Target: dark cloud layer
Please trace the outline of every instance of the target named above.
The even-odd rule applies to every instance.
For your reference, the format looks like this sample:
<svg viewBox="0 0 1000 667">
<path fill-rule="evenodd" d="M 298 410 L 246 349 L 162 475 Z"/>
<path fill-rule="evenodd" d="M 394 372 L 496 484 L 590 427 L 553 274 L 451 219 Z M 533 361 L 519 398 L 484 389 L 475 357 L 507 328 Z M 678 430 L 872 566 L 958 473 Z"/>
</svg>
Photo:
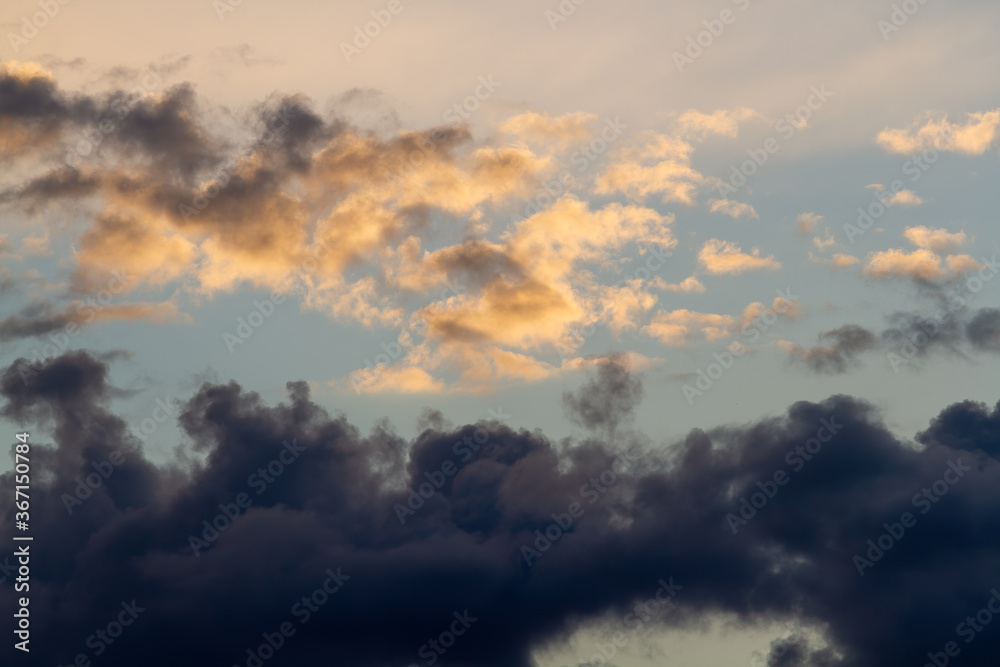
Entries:
<svg viewBox="0 0 1000 667">
<path fill-rule="evenodd" d="M 365 436 L 343 418 L 333 418 L 311 401 L 306 383 L 288 383 L 289 401 L 272 407 L 236 384 L 207 384 L 178 408 L 178 419 L 196 452 L 170 468 L 157 468 L 143 458 L 124 421 L 111 412 L 108 366 L 85 352 L 53 358 L 25 381 L 19 360 L 0 377 L 4 417 L 23 423 L 32 434 L 32 664 L 67 664 L 80 652 L 95 658 L 86 638 L 116 618 L 124 600 L 145 609 L 93 665 L 244 665 L 248 650 L 289 620 L 297 630 L 267 665 L 349 664 L 357 667 L 426 664 L 417 651 L 466 611 L 477 619 L 436 664 L 487 667 L 527 667 L 532 650 L 560 640 L 587 619 L 619 619 L 668 577 L 685 586 L 659 624 L 669 631 L 723 612 L 750 623 L 767 620 L 797 620 L 826 632 L 826 648 L 794 635 L 772 645 L 772 664 L 818 667 L 913 667 L 956 638 L 956 625 L 983 607 L 1000 581 L 996 552 L 1000 543 L 1000 410 L 969 402 L 951 406 L 934 419 L 916 447 L 890 434 L 872 406 L 848 396 L 795 404 L 781 417 L 711 432 L 694 431 L 661 454 L 642 455 L 597 494 L 593 485 L 621 453 L 595 439 L 556 445 L 539 432 L 515 431 L 493 422 L 439 430 L 434 419 L 414 442 L 405 441 L 383 427 Z M 909 510 L 918 521 L 862 578 L 852 559 Z M 792 478 L 735 535 L 725 518 L 780 469 Z M 244 492 L 253 504 L 195 557 L 189 539 Z M 63 502 L 82 478 L 117 451 L 125 461 L 70 515 Z M 529 568 L 521 553 L 576 501 L 585 511 Z M 304 624 L 291 612 L 295 602 L 317 590 L 336 568 L 351 578 Z M 910 500 L 959 460 L 970 470 L 923 516 Z M 993 664 L 1000 636 L 991 626 L 962 648 L 961 665 Z M 13 477 L 0 477 L 0 530 L 13 534 Z M 638 399 L 635 382 L 620 370 L 603 370 L 584 395 L 600 395 L 608 378 Z M 256 475 L 291 446 L 301 451 L 265 484 Z M 421 506 L 408 496 L 440 470 L 445 481 Z M 824 419 L 834 436 L 807 460 L 794 452 L 823 431 Z M 0 605 L 16 607 L 10 578 L 0 586 Z M 409 501 L 420 507 L 402 523 L 393 507 Z"/>
</svg>

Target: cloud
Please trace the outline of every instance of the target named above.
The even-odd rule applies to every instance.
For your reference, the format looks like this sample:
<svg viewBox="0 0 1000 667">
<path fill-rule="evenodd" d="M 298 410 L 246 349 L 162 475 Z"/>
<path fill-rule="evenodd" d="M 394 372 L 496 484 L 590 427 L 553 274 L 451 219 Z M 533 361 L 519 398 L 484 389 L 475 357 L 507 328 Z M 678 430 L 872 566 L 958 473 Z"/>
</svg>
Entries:
<svg viewBox="0 0 1000 667">
<path fill-rule="evenodd" d="M 122 303 L 105 305 L 92 301 L 72 301 L 60 310 L 50 304 L 41 302 L 28 305 L 19 313 L 0 320 L 0 341 L 9 341 L 48 334 L 61 330 L 73 336 L 84 326 L 103 321 L 143 321 L 157 324 L 188 323 L 192 321 L 189 315 L 180 312 L 174 302 L 147 303 Z"/>
<path fill-rule="evenodd" d="M 829 345 L 819 345 L 808 348 L 803 348 L 788 341 L 780 341 L 779 344 L 793 359 L 806 365 L 812 370 L 819 373 L 834 374 L 844 373 L 855 364 L 858 356 L 877 347 L 878 340 L 875 334 L 857 325 L 846 325 L 819 335 L 820 341 L 830 341 Z"/>
<path fill-rule="evenodd" d="M 971 320 L 966 327 L 966 336 L 975 348 L 993 352 L 1000 352 L 1000 309 L 982 308 Z"/>
<path fill-rule="evenodd" d="M 813 263 L 829 265 L 837 269 L 845 268 L 860 263 L 859 259 L 850 255 L 840 253 L 836 253 L 829 259 L 814 256 L 810 252 L 810 259 Z"/>
<path fill-rule="evenodd" d="M 26 383 L 22 359 L 2 374 L 2 413 L 32 433 L 34 536 L 37 544 L 60 544 L 32 574 L 32 625 L 47 641 L 30 646 L 38 663 L 65 664 L 86 649 L 82 641 L 134 599 L 144 611 L 108 651 L 114 664 L 238 664 L 286 621 L 296 630 L 279 650 L 282 664 L 315 664 L 332 656 L 358 667 L 413 663 L 420 648 L 466 610 L 477 621 L 447 652 L 448 664 L 490 667 L 528 667 L 539 649 L 556 646 L 581 626 L 624 615 L 666 579 L 683 586 L 667 612 L 652 613 L 648 627 L 663 632 L 703 624 L 722 615 L 742 628 L 760 620 L 792 620 L 819 630 L 822 644 L 807 648 L 798 636 L 781 640 L 810 667 L 875 667 L 922 663 L 928 650 L 953 639 L 955 623 L 986 604 L 995 573 L 995 517 L 1000 513 L 999 408 L 967 401 L 949 406 L 917 437 L 921 448 L 890 433 L 876 408 L 846 395 L 792 405 L 780 416 L 710 431 L 698 430 L 646 454 L 639 434 L 612 445 L 595 436 L 561 444 L 539 432 L 516 431 L 494 421 L 453 427 L 427 422 L 417 439 L 402 439 L 385 425 L 366 434 L 312 402 L 306 382 L 288 382 L 288 401 L 273 406 L 235 384 L 205 384 L 191 398 L 176 402 L 177 422 L 203 462 L 155 466 L 145 458 L 126 421 L 108 409 L 113 390 L 107 365 L 82 351 L 45 362 Z M 612 367 L 571 400 L 599 426 L 630 414 L 635 385 Z M 860 577 L 854 558 L 905 510 L 916 514 L 918 525 Z M 95 461 L 107 461 L 116 450 L 124 461 L 69 515 L 64 504 Z M 778 469 L 792 477 L 746 525 L 727 520 Z M 292 609 L 338 569 L 349 578 L 307 622 Z M 914 493 L 959 466 L 961 477 L 924 517 L 909 503 Z M 575 500 L 585 509 L 544 551 L 525 552 Z M 961 650 L 971 664 L 989 664 L 1000 646 L 995 634 L 985 633 Z M 412 514 L 399 514 L 414 490 L 440 470 L 454 470 Z M 237 513 L 195 557 L 190 541 L 222 512 L 220 505 Z M 14 474 L 0 477 L 2 530 L 13 531 Z M 281 457 L 285 461 L 259 494 L 247 477 Z M 794 454 L 819 433 L 832 437 L 807 459 Z M 17 595 L 9 582 L 0 585 L 0 603 L 10 609 Z M 590 483 L 611 468 L 616 480 L 599 491 Z M 632 388 L 604 403 L 607 388 L 623 381 Z M 895 623 L 878 625 L 878 641 L 872 641 L 873 611 Z M 253 502 L 244 511 L 233 503 L 245 492 Z M 611 464 L 624 452 L 635 464 Z"/>
<path fill-rule="evenodd" d="M 869 253 L 866 265 L 862 271 L 864 275 L 875 279 L 885 278 L 904 277 L 923 282 L 934 282 L 958 277 L 967 271 L 979 268 L 979 262 L 969 255 L 948 255 L 944 258 L 927 249 L 921 248 L 908 253 L 900 249 L 892 249 Z"/>
<path fill-rule="evenodd" d="M 632 417 L 636 408 L 644 396 L 644 389 L 640 380 L 632 376 L 624 365 L 617 358 L 613 357 L 597 365 L 597 374 L 575 392 L 564 392 L 562 399 L 564 409 L 571 421 L 592 431 L 603 431 L 612 434 L 620 423 Z"/>
<path fill-rule="evenodd" d="M 572 328 L 605 322 L 615 335 L 638 328 L 658 299 L 633 280 L 624 287 L 604 284 L 596 272 L 621 260 L 623 253 L 661 252 L 677 244 L 669 228 L 674 217 L 649 208 L 610 203 L 596 210 L 566 193 L 545 208 L 505 226 L 497 222 L 524 203 L 564 159 L 557 151 L 591 135 L 592 114 L 522 114 L 500 121 L 485 141 L 476 143 L 464 125 L 378 133 L 353 126 L 333 111 L 321 117 L 303 95 L 273 95 L 230 116 L 238 127 L 222 132 L 188 83 L 142 94 L 113 89 L 101 94 L 72 94 L 59 89 L 53 76 L 36 66 L 7 64 L 0 78 L 8 93 L 0 104 L 0 120 L 18 136 L 35 133 L 15 159 L 36 159 L 43 168 L 0 192 L 0 204 L 35 212 L 55 202 L 83 222 L 73 230 L 73 256 L 67 260 L 73 293 L 88 293 L 100 287 L 110 266 L 134 276 L 129 289 L 170 289 L 202 299 L 246 287 L 292 294 L 307 308 L 371 328 L 399 327 L 415 341 L 407 350 L 424 350 L 418 358 L 400 359 L 409 387 L 439 388 L 453 381 L 479 389 L 499 376 L 539 378 L 561 371 L 538 357 L 558 346 L 573 352 Z M 684 141 L 665 135 L 643 147 L 623 150 L 624 160 L 636 155 L 658 174 L 672 161 L 680 168 L 690 157 Z M 79 131 L 98 125 L 111 118 L 96 147 L 76 168 L 62 165 Z M 679 181 L 693 183 L 703 178 L 692 171 Z"/>
<path fill-rule="evenodd" d="M 951 233 L 944 229 L 936 229 L 923 226 L 907 227 L 902 235 L 915 246 L 938 254 L 950 252 L 962 248 L 966 243 L 967 239 L 964 231 Z"/>
<path fill-rule="evenodd" d="M 935 117 L 930 115 L 925 119 L 916 121 L 907 128 L 897 129 L 885 129 L 878 134 L 876 140 L 879 146 L 889 152 L 911 155 L 932 149 L 962 153 L 968 155 L 982 155 L 995 143 L 1000 122 L 1000 109 L 991 111 L 967 113 L 965 122 L 961 124 L 948 122 L 947 115 Z"/>
<path fill-rule="evenodd" d="M 702 283 L 694 276 L 691 276 L 676 284 L 667 284 L 664 280 L 661 288 L 672 292 L 693 294 L 698 293 L 703 293 L 707 290 Z"/>
<path fill-rule="evenodd" d="M 825 237 L 820 237 L 818 236 L 813 238 L 813 245 L 821 252 L 825 251 L 828 248 L 833 246 L 837 243 L 827 227 L 825 231 Z"/>
<path fill-rule="evenodd" d="M 595 188 L 596 194 L 609 194 L 621 192 L 634 199 L 642 200 L 652 195 L 661 195 L 662 202 L 693 205 L 695 192 L 700 185 L 709 181 L 705 176 L 691 167 L 690 159 L 693 149 L 690 143 L 676 136 L 660 134 L 649 136 L 643 149 L 628 149 L 597 178 Z"/>
<path fill-rule="evenodd" d="M 812 213 L 803 213 L 797 217 L 797 227 L 799 232 L 804 235 L 808 235 L 814 231 L 820 222 L 824 219 L 823 216 Z"/>
<path fill-rule="evenodd" d="M 727 274 L 740 274 L 747 271 L 765 269 L 775 270 L 781 267 L 781 263 L 775 260 L 773 256 L 761 257 L 759 248 L 753 248 L 750 254 L 743 253 L 740 247 L 733 243 L 711 238 L 703 246 L 698 255 L 699 264 L 709 273 L 714 275 Z"/>
<path fill-rule="evenodd" d="M 679 309 L 672 311 L 660 311 L 654 315 L 649 324 L 642 328 L 642 332 L 668 346 L 681 347 L 687 345 L 696 333 L 702 334 L 705 340 L 712 341 L 726 336 L 737 321 L 732 316 L 716 314 L 695 312 L 685 309 Z"/>
<path fill-rule="evenodd" d="M 766 306 L 760 302 L 754 302 L 745 307 L 736 328 L 741 330 L 752 324 L 754 320 L 769 311 L 778 316 L 787 319 L 798 319 L 802 314 L 798 300 L 788 300 L 782 297 L 775 297 L 770 306 Z"/>
<path fill-rule="evenodd" d="M 49 246 L 49 232 L 46 231 L 42 236 L 32 236 L 24 237 L 21 241 L 21 245 L 19 249 L 20 254 L 28 256 L 48 256 L 54 253 Z"/>
<path fill-rule="evenodd" d="M 752 205 L 730 200 L 722 200 L 714 199 L 709 201 L 709 210 L 713 213 L 719 213 L 727 215 L 735 219 L 742 217 L 751 217 L 755 219 L 760 219 Z"/>
<path fill-rule="evenodd" d="M 500 132 L 519 138 L 530 144 L 552 145 L 563 149 L 589 142 L 595 131 L 592 126 L 599 118 L 594 114 L 576 112 L 555 116 L 545 113 L 527 112 L 506 119 L 497 126 Z"/>
<path fill-rule="evenodd" d="M 753 118 L 759 118 L 760 114 L 750 108 L 740 108 L 732 110 L 717 110 L 711 114 L 702 113 L 696 110 L 690 110 L 683 113 L 677 118 L 678 125 L 683 135 L 701 138 L 711 134 L 732 138 L 736 138 L 738 134 L 739 124 Z"/>
<path fill-rule="evenodd" d="M 902 190 L 880 200 L 884 205 L 889 206 L 897 205 L 905 207 L 911 207 L 923 204 L 923 200 L 912 190 Z"/>
</svg>

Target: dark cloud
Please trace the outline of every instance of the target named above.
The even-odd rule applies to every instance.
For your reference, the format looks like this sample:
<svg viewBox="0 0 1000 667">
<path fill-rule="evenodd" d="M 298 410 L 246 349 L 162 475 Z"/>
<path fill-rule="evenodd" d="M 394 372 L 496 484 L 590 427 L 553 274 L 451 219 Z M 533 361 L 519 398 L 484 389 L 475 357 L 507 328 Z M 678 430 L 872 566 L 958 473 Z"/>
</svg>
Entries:
<svg viewBox="0 0 1000 667">
<path fill-rule="evenodd" d="M 39 63 L 49 69 L 58 69 L 63 68 L 73 70 L 81 69 L 87 66 L 87 60 L 81 57 L 77 57 L 72 59 L 67 59 L 50 54 L 44 54 L 37 59 Z"/>
<path fill-rule="evenodd" d="M 858 365 L 858 358 L 866 351 L 880 348 L 888 352 L 891 365 L 896 369 L 902 365 L 929 358 L 932 354 L 943 353 L 970 360 L 974 351 L 1000 352 L 1000 310 L 992 308 L 974 310 L 963 308 L 943 308 L 934 315 L 908 312 L 897 312 L 888 316 L 889 327 L 877 334 L 852 323 L 820 335 L 820 339 L 831 343 L 807 348 L 791 345 L 787 348 L 793 359 L 809 366 L 813 371 L 833 374 L 845 372 Z"/>
<path fill-rule="evenodd" d="M 605 430 L 614 431 L 620 422 L 632 417 L 635 409 L 644 396 L 644 389 L 640 380 L 632 375 L 625 367 L 620 357 L 613 357 L 598 365 L 596 377 L 592 378 L 574 393 L 566 392 L 562 398 L 564 408 L 569 419 L 575 423 L 591 430 Z"/>
<path fill-rule="evenodd" d="M 43 335 L 63 329 L 74 321 L 72 314 L 67 311 L 58 311 L 50 304 L 43 302 L 37 302 L 24 307 L 18 314 L 8 316 L 0 321 L 0 340 L 5 342 L 30 337 Z"/>
<path fill-rule="evenodd" d="M 94 101 L 83 96 L 69 97 L 58 90 L 54 79 L 30 67 L 14 67 L 9 64 L 0 64 L 0 143 L 4 148 L 2 155 L 6 158 L 17 156 L 27 150 L 38 150 L 59 138 L 66 124 L 85 121 L 93 118 L 96 110 Z"/>
<path fill-rule="evenodd" d="M 834 374 L 846 372 L 856 361 L 861 354 L 876 347 L 877 339 L 874 333 L 857 325 L 849 324 L 820 334 L 820 341 L 829 341 L 828 345 L 819 345 L 808 348 L 795 347 L 790 350 L 793 358 L 805 364 L 815 372 Z"/>
<path fill-rule="evenodd" d="M 311 166 L 313 152 L 346 128 L 346 124 L 339 122 L 328 124 L 312 111 L 311 102 L 304 96 L 275 96 L 255 108 L 258 136 L 255 148 L 280 155 L 288 169 L 300 172 Z"/>
<path fill-rule="evenodd" d="M 100 175 L 92 172 L 85 173 L 76 168 L 66 167 L 45 174 L 29 181 L 18 188 L 0 192 L 0 203 L 19 201 L 30 213 L 44 205 L 58 199 L 78 199 L 96 193 L 101 183 Z"/>
<path fill-rule="evenodd" d="M 929 428 L 917 435 L 917 440 L 925 445 L 946 447 L 952 449 L 973 452 L 982 451 L 994 458 L 1000 458 L 1000 403 L 991 412 L 987 404 L 971 401 L 966 401 L 950 406 L 933 419 Z"/>
<path fill-rule="evenodd" d="M 976 348 L 993 352 L 1000 352 L 1000 310 L 985 308 L 979 311 L 969 322 L 966 326 L 966 335 L 970 343 Z"/>
<path fill-rule="evenodd" d="M 108 106 L 107 114 L 123 115 L 108 136 L 121 151 L 128 153 L 137 151 L 155 165 L 186 176 L 195 174 L 220 162 L 221 144 L 201 126 L 194 89 L 190 84 L 177 84 L 156 97 L 141 97 L 123 94 L 114 95 Z"/>
<path fill-rule="evenodd" d="M 595 440 L 555 445 L 539 432 L 516 431 L 492 422 L 439 431 L 432 424 L 411 444 L 381 426 L 366 437 L 342 417 L 334 418 L 310 400 L 306 383 L 288 383 L 289 401 L 272 407 L 235 384 L 205 385 L 181 406 L 177 419 L 195 451 L 171 467 L 154 468 L 137 450 L 127 424 L 111 412 L 107 365 L 80 351 L 49 361 L 25 384 L 17 361 L 0 379 L 4 416 L 27 426 L 32 434 L 32 659 L 39 664 L 68 664 L 79 652 L 95 657 L 84 641 L 134 599 L 145 611 L 99 659 L 103 665 L 246 665 L 246 651 L 289 620 L 297 630 L 269 664 L 425 665 L 417 651 L 466 610 L 476 621 L 439 661 L 442 666 L 529 667 L 532 651 L 560 641 L 581 622 L 625 615 L 667 576 L 683 586 L 668 614 L 650 619 L 652 626 L 683 628 L 722 612 L 747 624 L 791 620 L 824 633 L 825 648 L 793 636 L 772 664 L 824 667 L 910 667 L 956 638 L 956 624 L 983 607 L 1000 580 L 995 563 L 1000 540 L 1000 467 L 996 458 L 997 411 L 964 404 L 947 409 L 921 437 L 922 450 L 894 438 L 871 406 L 847 396 L 794 404 L 782 418 L 710 432 L 695 431 L 665 453 L 669 463 L 648 454 L 626 469 L 612 468 L 617 452 Z M 861 578 L 852 559 L 908 510 L 918 522 Z M 726 517 L 780 469 L 791 477 L 737 534 L 730 530 Z M 71 515 L 64 504 L 82 479 L 117 450 L 125 460 Z M 958 460 L 969 469 L 924 517 L 910 501 Z M 339 568 L 351 579 L 304 623 L 290 610 Z M 529 567 L 521 551 L 577 501 L 585 510 Z M 245 492 L 251 505 L 196 557 L 189 542 Z M 451 461 L 458 469 L 401 523 L 395 508 Z M 1000 634 L 985 631 L 961 651 L 964 664 L 990 664 L 1000 646 Z M 13 534 L 13 474 L 0 477 L 0 530 Z M 818 433 L 824 419 L 836 432 L 808 461 L 788 457 Z M 255 474 L 287 451 L 290 442 L 301 451 L 262 486 Z M 12 610 L 16 595 L 8 583 L 0 584 L 0 603 Z M 602 377 L 636 391 L 615 367 L 607 366 Z M 621 473 L 597 492 L 592 484 L 611 468 Z"/>
<path fill-rule="evenodd" d="M 907 313 L 895 313 L 889 318 L 892 326 L 881 334 L 883 342 L 892 350 L 900 350 L 909 343 L 916 350 L 908 356 L 925 357 L 932 353 L 940 351 L 962 356 L 961 346 L 964 340 L 964 327 L 962 321 L 965 317 L 965 313 L 956 313 L 945 319 L 930 317 L 921 314 Z"/>
</svg>

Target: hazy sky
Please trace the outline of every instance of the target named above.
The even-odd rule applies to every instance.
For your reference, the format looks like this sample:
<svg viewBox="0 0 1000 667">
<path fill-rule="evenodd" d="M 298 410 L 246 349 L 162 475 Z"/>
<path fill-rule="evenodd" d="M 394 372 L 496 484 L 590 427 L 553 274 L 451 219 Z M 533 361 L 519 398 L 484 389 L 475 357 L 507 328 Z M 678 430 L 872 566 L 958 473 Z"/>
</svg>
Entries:
<svg viewBox="0 0 1000 667">
<path fill-rule="evenodd" d="M 996 225 L 1000 107 L 996 87 L 1000 6 L 984 1 L 839 2 L 752 0 L 702 2 L 287 2 L 185 0 L 164 4 L 77 0 L 67 3 L 7 1 L 0 18 L 0 366 L 8 368 L 0 423 L 11 433 L 26 423 L 58 451 L 98 413 L 125 425 L 115 438 L 142 440 L 136 455 L 166 501 L 194 479 L 228 489 L 212 471 L 242 431 L 204 425 L 223 385 L 235 380 L 254 412 L 289 401 L 289 381 L 304 381 L 307 403 L 354 424 L 358 446 L 399 439 L 378 475 L 396 491 L 425 472 L 416 462 L 430 437 L 503 415 L 505 426 L 549 443 L 560 474 L 571 474 L 574 447 L 640 448 L 658 475 L 705 471 L 681 455 L 706 430 L 738 460 L 800 434 L 794 403 L 842 400 L 875 442 L 898 438 L 897 463 L 933 441 L 917 438 L 948 405 L 966 400 L 994 405 L 1000 361 L 1000 240 Z M 676 618 L 651 623 L 612 660 L 619 665 L 764 665 L 768 646 L 794 620 L 806 653 L 796 665 L 875 664 L 885 646 L 846 632 L 820 613 L 757 609 L 752 586 L 738 604 L 709 594 Z M 628 593 L 566 606 L 519 640 L 540 667 L 584 664 L 621 619 Z M 621 502 L 651 508 L 665 498 L 637 481 Z M 485 498 L 494 472 L 466 480 Z M 468 506 L 452 498 L 451 517 L 459 531 Z M 73 420 L 65 415 L 92 390 L 88 407 Z M 607 531 L 640 521 L 608 515 Z M 276 407 L 275 424 L 295 422 Z"/>
</svg>

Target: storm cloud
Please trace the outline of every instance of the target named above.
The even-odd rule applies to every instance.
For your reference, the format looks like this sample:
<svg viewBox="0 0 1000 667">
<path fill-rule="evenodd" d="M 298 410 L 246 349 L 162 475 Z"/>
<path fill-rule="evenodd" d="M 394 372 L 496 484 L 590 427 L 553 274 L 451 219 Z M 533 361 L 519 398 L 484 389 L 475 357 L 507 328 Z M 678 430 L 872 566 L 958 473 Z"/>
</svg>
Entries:
<svg viewBox="0 0 1000 667">
<path fill-rule="evenodd" d="M 288 401 L 272 407 L 236 384 L 207 384 L 175 408 L 187 441 L 187 456 L 160 468 L 145 459 L 127 424 L 112 412 L 109 367 L 84 351 L 52 359 L 25 378 L 18 360 L 0 378 L 4 415 L 32 432 L 32 651 L 38 663 L 68 664 L 79 653 L 94 657 L 86 638 L 115 619 L 132 600 L 143 610 L 99 660 L 105 665 L 240 664 L 286 621 L 294 629 L 270 664 L 310 664 L 333 661 L 360 666 L 426 664 L 432 653 L 441 665 L 529 666 L 533 650 L 560 642 L 582 623 L 626 613 L 668 576 L 684 587 L 670 611 L 649 621 L 670 631 L 721 614 L 747 624 L 792 618 L 821 631 L 826 645 L 809 645 L 803 637 L 786 638 L 772 664 L 871 667 L 918 665 L 954 637 L 956 625 L 982 607 L 999 581 L 994 558 L 1000 537 L 1000 473 L 997 438 L 1000 409 L 969 402 L 947 407 L 913 443 L 891 434 L 873 406 L 847 395 L 791 405 L 785 414 L 744 426 L 692 431 L 682 442 L 623 448 L 594 439 L 555 443 L 542 434 L 485 422 L 442 430 L 430 419 L 419 437 L 409 442 L 383 427 L 367 435 L 313 403 L 305 382 L 288 382 Z M 861 577 L 854 558 L 908 509 L 918 521 Z M 925 516 L 914 510 L 913 497 L 932 486 L 954 462 L 968 470 Z M 450 462 L 458 468 L 404 524 L 393 510 Z M 790 476 L 735 534 L 728 519 L 779 470 Z M 985 632 L 961 651 L 967 664 L 986 664 L 1000 646 L 997 633 Z M 13 473 L 0 477 L 3 531 L 14 532 Z M 74 503 L 79 485 L 105 461 L 122 460 L 86 499 Z M 625 395 L 641 397 L 635 381 L 619 368 L 604 367 L 587 396 L 609 379 L 633 388 Z M 440 656 L 428 645 L 463 616 L 465 632 Z M 337 588 L 307 617 L 297 603 L 325 585 Z M 5 609 L 16 605 L 9 579 L 0 589 Z M 538 539 L 558 521 L 563 527 L 547 547 Z M 635 462 L 624 470 L 612 466 L 622 453 Z M 527 562 L 525 544 L 542 554 Z M 584 510 L 568 520 L 573 502 Z"/>
</svg>

